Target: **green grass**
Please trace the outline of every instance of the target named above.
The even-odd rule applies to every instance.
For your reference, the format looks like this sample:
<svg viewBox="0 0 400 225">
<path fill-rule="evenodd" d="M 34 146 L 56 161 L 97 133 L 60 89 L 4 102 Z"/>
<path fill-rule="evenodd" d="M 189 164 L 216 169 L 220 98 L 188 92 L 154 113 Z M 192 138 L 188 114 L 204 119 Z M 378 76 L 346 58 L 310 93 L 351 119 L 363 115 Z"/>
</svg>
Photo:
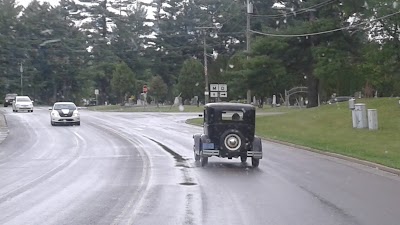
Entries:
<svg viewBox="0 0 400 225">
<path fill-rule="evenodd" d="M 178 106 L 161 106 L 161 104 L 158 108 L 155 106 L 145 106 L 147 107 L 139 106 L 131 106 L 109 105 L 102 105 L 100 106 L 94 106 L 88 107 L 89 110 L 98 111 L 102 111 L 123 112 L 203 112 L 203 106 L 198 107 L 189 105 L 184 105 L 184 109 L 185 110 L 181 111 L 180 110 Z M 297 108 L 292 108 L 288 109 L 287 107 L 278 107 L 274 108 L 267 106 L 265 106 L 265 107 L 261 109 L 257 109 L 257 112 L 284 112 L 296 110 L 300 110 Z"/>
<path fill-rule="evenodd" d="M 366 103 L 367 109 L 377 109 L 378 115 L 379 130 L 375 131 L 371 131 L 367 129 L 352 129 L 352 123 L 351 112 L 348 108 L 348 102 L 338 103 L 340 104 L 325 105 L 317 108 L 298 110 L 290 110 L 285 114 L 270 116 L 260 116 L 257 118 L 256 131 L 257 135 L 322 150 L 349 156 L 377 163 L 391 167 L 400 169 L 400 112 L 399 99 L 395 98 L 383 98 L 379 99 L 358 99 L 356 103 Z M 201 120 L 197 119 L 189 121 L 190 123 L 201 124 Z"/>
</svg>

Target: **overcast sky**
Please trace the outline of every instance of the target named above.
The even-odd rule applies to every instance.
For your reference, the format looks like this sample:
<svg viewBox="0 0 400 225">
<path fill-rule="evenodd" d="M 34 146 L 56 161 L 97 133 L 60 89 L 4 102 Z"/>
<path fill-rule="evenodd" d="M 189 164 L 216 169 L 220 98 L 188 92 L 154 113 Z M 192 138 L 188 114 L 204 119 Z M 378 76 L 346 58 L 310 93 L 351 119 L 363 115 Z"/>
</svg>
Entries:
<svg viewBox="0 0 400 225">
<path fill-rule="evenodd" d="M 31 1 L 32 0 L 17 0 L 18 3 L 26 7 Z M 59 0 L 46 0 L 47 3 L 48 1 L 52 6 L 53 4 L 53 6 L 58 4 Z M 42 0 L 41 0 L 39 1 L 42 2 L 46 2 Z"/>
<path fill-rule="evenodd" d="M 23 5 L 25 7 L 27 7 L 32 0 L 16 0 L 18 4 Z M 39 2 L 48 2 L 52 5 L 54 6 L 58 5 L 60 0 L 39 0 Z M 153 14 L 154 8 L 153 10 L 150 6 L 147 10 L 147 18 L 150 19 L 154 19 Z M 154 0 L 139 0 L 139 2 L 150 3 Z M 114 12 L 118 12 L 118 10 L 113 9 L 109 9 Z M 75 2 L 79 2 L 79 0 L 75 0 Z M 113 1 L 117 1 L 119 0 L 115 0 Z"/>
<path fill-rule="evenodd" d="M 58 4 L 59 2 L 59 0 L 38 0 L 41 2 L 49 2 L 52 6 L 53 4 L 53 6 Z M 17 0 L 18 3 L 26 7 L 31 1 L 32 0 Z M 140 2 L 144 2 L 149 3 L 153 0 L 140 0 Z"/>
</svg>

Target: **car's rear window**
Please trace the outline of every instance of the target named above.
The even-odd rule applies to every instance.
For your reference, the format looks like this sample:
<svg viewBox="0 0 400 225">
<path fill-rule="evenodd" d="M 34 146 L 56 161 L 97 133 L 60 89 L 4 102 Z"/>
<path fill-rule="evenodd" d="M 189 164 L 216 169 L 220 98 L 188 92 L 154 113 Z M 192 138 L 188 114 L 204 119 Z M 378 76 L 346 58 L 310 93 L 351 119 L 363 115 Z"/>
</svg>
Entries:
<svg viewBox="0 0 400 225">
<path fill-rule="evenodd" d="M 55 110 L 66 109 L 75 110 L 76 108 L 76 106 L 72 104 L 55 104 L 54 107 Z"/>
<path fill-rule="evenodd" d="M 30 98 L 26 97 L 20 97 L 22 98 L 17 98 L 17 101 L 20 102 L 29 102 L 32 100 Z"/>
<path fill-rule="evenodd" d="M 224 121 L 243 121 L 243 119 L 244 113 L 241 111 L 223 111 L 221 114 L 223 122 Z"/>
</svg>

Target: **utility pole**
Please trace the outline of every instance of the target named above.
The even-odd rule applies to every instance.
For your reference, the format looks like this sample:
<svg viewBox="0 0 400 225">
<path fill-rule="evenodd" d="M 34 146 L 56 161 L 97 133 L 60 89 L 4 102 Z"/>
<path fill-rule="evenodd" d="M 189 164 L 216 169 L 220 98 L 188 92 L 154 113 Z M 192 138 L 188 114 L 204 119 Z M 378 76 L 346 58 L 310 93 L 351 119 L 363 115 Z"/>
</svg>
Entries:
<svg viewBox="0 0 400 225">
<path fill-rule="evenodd" d="M 249 60 L 250 44 L 251 35 L 250 30 L 250 16 L 253 12 L 253 6 L 250 2 L 250 0 L 247 0 L 246 9 L 247 22 L 246 31 L 246 40 L 247 60 Z M 249 88 L 247 91 L 247 103 L 250 104 L 251 102 L 251 91 Z"/>
<path fill-rule="evenodd" d="M 206 41 L 206 36 L 204 31 L 203 39 L 203 43 L 204 59 L 204 66 L 205 84 L 205 103 L 206 105 L 209 101 L 209 89 L 208 72 L 208 65 L 207 58 Z"/>
<path fill-rule="evenodd" d="M 215 29 L 215 27 L 196 27 L 196 29 L 202 29 L 203 31 L 203 45 L 204 63 L 204 67 L 205 85 L 205 93 L 204 91 L 205 99 L 205 103 L 206 105 L 209 101 L 209 86 L 208 73 L 208 69 L 207 52 L 206 35 L 206 29 Z"/>
<path fill-rule="evenodd" d="M 246 14 L 247 18 L 246 35 L 246 41 L 247 47 L 246 45 L 247 54 L 248 54 L 250 50 L 250 37 L 251 39 L 250 32 L 250 15 L 253 11 L 252 5 L 251 5 L 249 0 L 247 0 L 246 12 L 247 12 Z M 247 59 L 249 59 L 249 56 L 247 55 Z"/>
<path fill-rule="evenodd" d="M 21 91 L 21 95 L 23 95 L 23 65 L 21 61 L 20 66 L 20 81 Z"/>
</svg>

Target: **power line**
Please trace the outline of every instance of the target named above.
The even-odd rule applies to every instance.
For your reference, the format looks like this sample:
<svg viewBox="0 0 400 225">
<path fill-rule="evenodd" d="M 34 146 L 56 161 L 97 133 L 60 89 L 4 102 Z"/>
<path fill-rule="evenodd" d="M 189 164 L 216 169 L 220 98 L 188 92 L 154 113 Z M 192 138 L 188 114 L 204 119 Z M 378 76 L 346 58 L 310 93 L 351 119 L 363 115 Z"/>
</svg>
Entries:
<svg viewBox="0 0 400 225">
<path fill-rule="evenodd" d="M 301 9 L 297 11 L 293 11 L 288 13 L 275 14 L 265 15 L 258 15 L 254 14 L 250 16 L 252 17 L 256 17 L 273 18 L 280 18 L 290 16 L 295 16 L 299 14 L 307 13 L 309 10 L 314 9 L 320 8 L 330 4 L 336 1 L 337 0 L 327 0 L 327 1 L 305 8 Z"/>
<path fill-rule="evenodd" d="M 347 29 L 357 27 L 361 25 L 376 21 L 382 19 L 390 17 L 400 13 L 400 11 L 398 12 L 392 13 L 375 19 L 357 24 L 331 30 L 324 31 L 312 33 L 302 34 L 278 34 L 266 33 L 250 30 L 250 32 L 266 36 L 281 37 L 297 37 L 314 36 L 324 34 L 331 33 Z"/>
</svg>

